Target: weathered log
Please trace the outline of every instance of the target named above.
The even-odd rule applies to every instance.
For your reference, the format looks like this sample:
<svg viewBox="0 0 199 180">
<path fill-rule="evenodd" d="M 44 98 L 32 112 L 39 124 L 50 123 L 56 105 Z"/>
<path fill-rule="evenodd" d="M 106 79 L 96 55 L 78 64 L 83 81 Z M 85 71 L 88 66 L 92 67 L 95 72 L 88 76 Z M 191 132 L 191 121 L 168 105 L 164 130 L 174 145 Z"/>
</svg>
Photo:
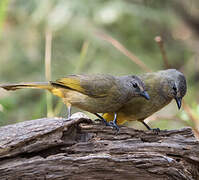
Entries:
<svg viewBox="0 0 199 180">
<path fill-rule="evenodd" d="M 186 128 L 178 130 L 162 131 L 158 134 L 152 131 L 147 131 L 137 130 L 126 127 L 121 127 L 118 134 L 111 127 L 107 127 L 100 123 L 95 123 L 90 120 L 82 113 L 76 113 L 70 120 L 59 118 L 48 118 L 33 120 L 6 126 L 0 128 L 0 180 L 50 179 L 54 180 L 59 179 L 120 179 L 139 179 L 137 180 L 162 179 L 191 180 L 199 179 L 199 143 L 194 136 L 191 128 Z"/>
</svg>

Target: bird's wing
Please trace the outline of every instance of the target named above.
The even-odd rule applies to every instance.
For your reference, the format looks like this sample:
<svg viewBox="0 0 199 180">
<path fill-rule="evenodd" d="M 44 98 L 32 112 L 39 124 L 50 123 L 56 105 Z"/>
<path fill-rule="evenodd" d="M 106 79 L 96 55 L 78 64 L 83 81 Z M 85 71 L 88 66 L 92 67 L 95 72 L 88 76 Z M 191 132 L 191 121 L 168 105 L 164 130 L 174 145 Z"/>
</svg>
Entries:
<svg viewBox="0 0 199 180">
<path fill-rule="evenodd" d="M 72 75 L 62 78 L 59 79 L 54 82 L 51 82 L 52 85 L 61 87 L 62 88 L 70 89 L 76 91 L 81 92 L 79 93 L 85 94 L 89 96 L 99 98 L 108 96 L 112 89 L 116 88 L 116 81 L 114 77 L 109 75 Z"/>
</svg>

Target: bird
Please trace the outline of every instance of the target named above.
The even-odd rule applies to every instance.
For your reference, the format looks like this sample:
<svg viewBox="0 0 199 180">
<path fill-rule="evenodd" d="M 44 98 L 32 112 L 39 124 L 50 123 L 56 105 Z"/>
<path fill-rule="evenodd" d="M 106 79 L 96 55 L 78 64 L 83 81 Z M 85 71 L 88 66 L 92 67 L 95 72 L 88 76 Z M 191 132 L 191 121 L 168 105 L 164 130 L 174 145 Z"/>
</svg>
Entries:
<svg viewBox="0 0 199 180">
<path fill-rule="evenodd" d="M 110 125 L 118 130 L 118 127 L 116 123 L 117 115 L 116 111 L 121 108 L 124 104 L 134 97 L 138 96 L 142 96 L 147 99 L 150 98 L 148 94 L 145 89 L 145 86 L 141 79 L 134 75 L 119 76 L 115 76 L 107 74 L 81 75 L 77 74 L 78 75 L 69 75 L 65 77 L 58 79 L 54 81 L 44 82 L 18 83 L 14 84 L 1 84 L 0 87 L 6 90 L 15 90 L 27 88 L 45 89 L 49 91 L 54 95 L 62 98 L 64 103 L 67 107 L 68 111 L 68 119 L 71 115 L 71 107 L 74 106 L 86 111 L 91 112 L 104 121 L 106 125 Z M 112 120 L 110 124 L 97 113 L 105 113 L 107 112 L 114 112 L 113 122 Z"/>
<path fill-rule="evenodd" d="M 145 119 L 161 109 L 167 105 L 173 100 L 171 99 L 175 99 L 178 109 L 181 109 L 182 99 L 185 95 L 187 90 L 187 85 L 185 76 L 182 73 L 175 69 L 168 69 L 166 70 L 162 70 L 155 72 L 148 73 L 142 74 L 138 76 L 145 84 L 146 90 L 150 96 L 150 100 L 148 101 L 139 97 L 137 97 L 133 98 L 126 103 L 125 104 L 122 108 L 117 111 L 117 124 L 120 125 L 125 123 L 126 122 L 134 121 L 136 120 L 141 122 L 145 125 L 148 130 L 161 131 L 159 130 L 161 129 L 157 128 L 152 129 L 148 124 L 144 122 Z M 104 113 L 102 117 L 108 121 L 106 122 L 109 122 L 113 116 L 113 113 L 109 112 L 111 113 Z"/>
</svg>

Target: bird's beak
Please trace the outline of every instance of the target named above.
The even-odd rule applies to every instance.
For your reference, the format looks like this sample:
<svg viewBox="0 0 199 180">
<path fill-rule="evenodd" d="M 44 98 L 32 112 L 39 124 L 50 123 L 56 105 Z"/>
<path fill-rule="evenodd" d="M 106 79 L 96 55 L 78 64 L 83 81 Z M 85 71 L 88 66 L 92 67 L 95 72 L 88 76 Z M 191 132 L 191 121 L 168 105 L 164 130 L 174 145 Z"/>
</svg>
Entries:
<svg viewBox="0 0 199 180">
<path fill-rule="evenodd" d="M 143 91 L 143 93 L 142 91 L 140 95 L 144 97 L 145 99 L 149 100 L 150 98 L 149 94 L 145 91 Z"/>
<path fill-rule="evenodd" d="M 181 107 L 182 101 L 181 103 L 182 99 L 182 98 L 175 97 L 176 102 L 179 110 Z"/>
</svg>

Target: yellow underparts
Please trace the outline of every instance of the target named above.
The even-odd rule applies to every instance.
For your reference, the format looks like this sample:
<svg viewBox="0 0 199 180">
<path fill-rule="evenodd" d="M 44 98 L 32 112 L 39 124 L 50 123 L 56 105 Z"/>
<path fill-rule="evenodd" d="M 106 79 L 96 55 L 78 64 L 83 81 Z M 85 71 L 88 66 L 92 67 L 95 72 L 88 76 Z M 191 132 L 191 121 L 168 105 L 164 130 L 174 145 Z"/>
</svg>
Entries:
<svg viewBox="0 0 199 180">
<path fill-rule="evenodd" d="M 124 124 L 127 120 L 128 121 L 126 116 L 123 115 L 119 113 L 117 115 L 117 124 L 120 125 Z M 112 121 L 114 118 L 114 113 L 105 113 L 104 115 L 103 113 L 103 118 L 108 122 Z"/>
</svg>

